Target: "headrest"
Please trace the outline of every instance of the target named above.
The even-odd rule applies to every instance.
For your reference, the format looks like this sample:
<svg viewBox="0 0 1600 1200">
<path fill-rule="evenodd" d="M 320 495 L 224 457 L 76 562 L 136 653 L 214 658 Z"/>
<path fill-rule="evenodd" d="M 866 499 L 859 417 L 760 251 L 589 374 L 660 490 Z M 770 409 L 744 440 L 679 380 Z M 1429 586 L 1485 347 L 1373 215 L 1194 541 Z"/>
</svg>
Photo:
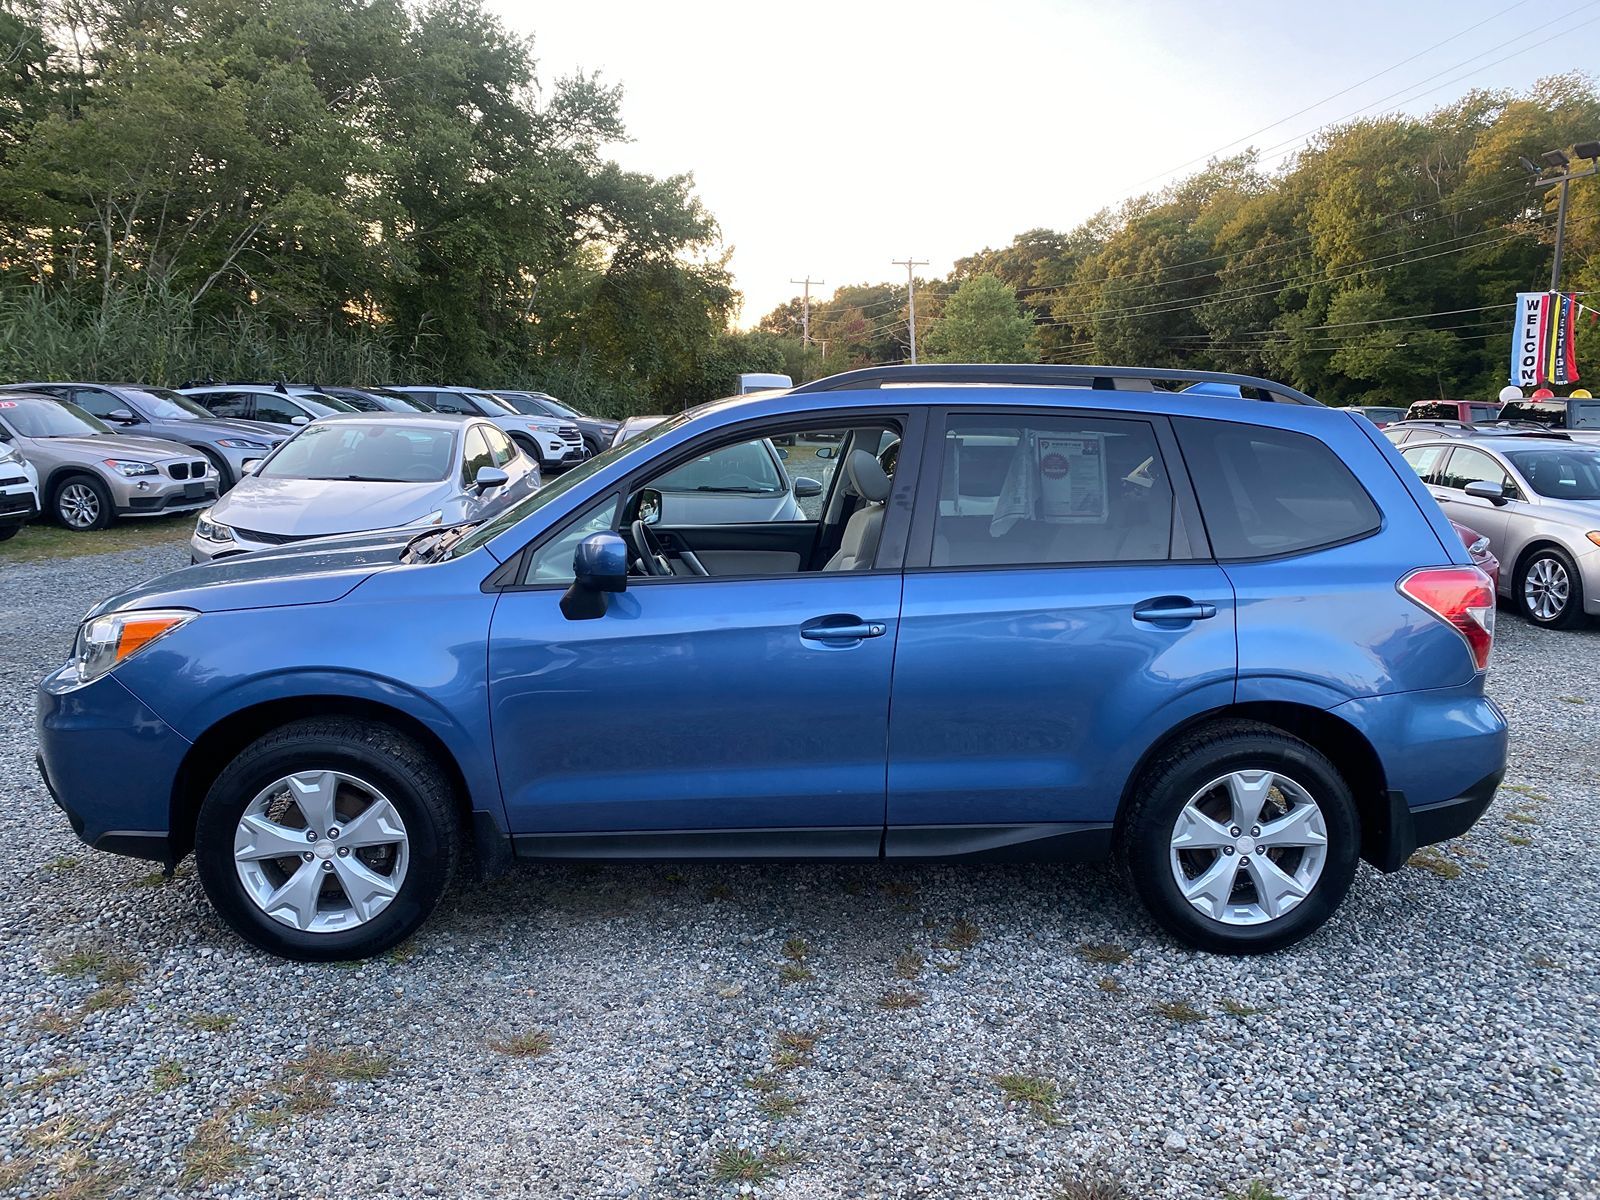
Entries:
<svg viewBox="0 0 1600 1200">
<path fill-rule="evenodd" d="M 885 501 L 890 493 L 891 487 L 890 478 L 885 472 L 875 456 L 858 448 L 851 453 L 845 464 L 847 475 L 854 491 L 865 500 L 876 503 Z"/>
</svg>

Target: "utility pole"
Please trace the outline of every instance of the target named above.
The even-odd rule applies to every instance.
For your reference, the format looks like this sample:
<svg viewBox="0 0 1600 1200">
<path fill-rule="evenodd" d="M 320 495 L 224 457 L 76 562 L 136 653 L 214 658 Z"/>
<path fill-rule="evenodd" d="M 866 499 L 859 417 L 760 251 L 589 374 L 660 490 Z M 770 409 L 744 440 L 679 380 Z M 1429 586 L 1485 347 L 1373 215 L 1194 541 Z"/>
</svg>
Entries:
<svg viewBox="0 0 1600 1200">
<path fill-rule="evenodd" d="M 803 280 L 795 280 L 791 278 L 790 284 L 804 284 L 802 318 L 802 343 L 804 347 L 810 345 L 809 328 L 809 288 L 814 284 L 820 286 L 826 281 L 818 280 L 813 280 L 808 277 Z"/>
<path fill-rule="evenodd" d="M 1573 148 L 1575 157 L 1589 160 L 1591 164 L 1587 170 L 1573 171 L 1571 160 L 1563 150 L 1552 150 L 1541 155 L 1543 166 L 1559 170 L 1562 174 L 1547 177 L 1542 174 L 1542 168 L 1525 157 L 1518 159 L 1523 168 L 1535 176 L 1534 183 L 1541 187 L 1560 186 L 1549 291 L 1559 293 L 1564 253 L 1564 234 L 1570 184 L 1573 180 L 1600 174 L 1600 141 L 1592 140 L 1575 144 Z"/>
<path fill-rule="evenodd" d="M 909 332 L 909 343 L 910 361 L 913 366 L 917 362 L 916 339 L 916 321 L 914 291 L 914 268 L 919 265 L 928 265 L 927 260 L 915 260 L 910 257 L 906 260 L 892 260 L 892 265 L 905 266 L 908 272 Z"/>
</svg>

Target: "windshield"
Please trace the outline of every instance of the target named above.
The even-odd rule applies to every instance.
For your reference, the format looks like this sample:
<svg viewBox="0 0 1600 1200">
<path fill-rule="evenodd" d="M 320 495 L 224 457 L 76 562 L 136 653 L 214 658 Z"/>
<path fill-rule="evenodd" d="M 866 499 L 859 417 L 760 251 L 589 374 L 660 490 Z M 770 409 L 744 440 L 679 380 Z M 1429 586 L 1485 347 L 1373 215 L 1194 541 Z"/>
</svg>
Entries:
<svg viewBox="0 0 1600 1200">
<path fill-rule="evenodd" d="M 508 402 L 496 396 L 482 392 L 470 392 L 466 394 L 473 402 L 477 403 L 485 416 L 492 417 L 506 415 L 518 415 L 516 409 Z"/>
<path fill-rule="evenodd" d="M 430 412 L 435 411 L 431 405 L 413 396 L 404 394 L 384 391 L 375 394 L 381 395 L 402 405 L 405 409 L 418 412 Z"/>
<path fill-rule="evenodd" d="M 633 455 L 658 437 L 686 421 L 696 410 L 690 410 L 662 422 L 623 443 L 619 443 L 574 467 L 474 529 L 451 548 L 450 557 L 460 557 L 475 550 L 508 530 L 597 471 L 624 457 Z"/>
<path fill-rule="evenodd" d="M 1600 451 L 1588 451 L 1572 447 L 1509 451 L 1506 455 L 1536 494 L 1551 498 L 1586 501 L 1600 500 Z"/>
<path fill-rule="evenodd" d="M 31 438 L 90 436 L 114 433 L 110 427 L 71 402 L 36 400 L 0 400 L 0 414 L 20 435 Z"/>
<path fill-rule="evenodd" d="M 152 387 L 124 389 L 141 407 L 150 420 L 157 421 L 211 419 L 213 414 L 190 398 L 169 389 Z"/>
<path fill-rule="evenodd" d="M 310 426 L 282 446 L 262 467 L 258 477 L 312 480 L 346 480 L 390 483 L 443 481 L 452 471 L 454 433 L 448 429 L 402 428 L 370 422 L 339 422 Z"/>
<path fill-rule="evenodd" d="M 1568 427 L 1573 429 L 1588 430 L 1600 429 L 1600 401 L 1583 401 L 1568 401 Z"/>
<path fill-rule="evenodd" d="M 1469 404 L 1469 420 L 1474 422 L 1494 420 L 1499 416 L 1501 406 L 1497 404 Z"/>
<path fill-rule="evenodd" d="M 295 398 L 314 406 L 320 406 L 332 412 L 355 412 L 360 411 L 356 405 L 329 394 L 314 391 L 295 394 Z"/>
</svg>

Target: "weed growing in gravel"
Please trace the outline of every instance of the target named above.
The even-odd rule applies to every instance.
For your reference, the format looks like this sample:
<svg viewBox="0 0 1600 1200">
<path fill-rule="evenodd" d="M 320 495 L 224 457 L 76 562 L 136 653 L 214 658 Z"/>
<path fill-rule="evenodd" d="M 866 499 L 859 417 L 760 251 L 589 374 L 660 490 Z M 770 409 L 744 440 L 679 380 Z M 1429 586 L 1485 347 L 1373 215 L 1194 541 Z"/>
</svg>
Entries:
<svg viewBox="0 0 1600 1200">
<path fill-rule="evenodd" d="M 17 1087 L 19 1091 L 41 1091 L 84 1074 L 85 1067 L 80 1064 L 70 1064 L 64 1067 L 47 1069 Z"/>
<path fill-rule="evenodd" d="M 742 1082 L 745 1087 L 759 1093 L 769 1093 L 777 1091 L 782 1085 L 782 1081 L 775 1076 L 765 1075 L 760 1075 L 747 1078 Z"/>
<path fill-rule="evenodd" d="M 125 955 L 110 955 L 95 973 L 102 984 L 129 984 L 142 975 L 145 968 L 143 963 L 136 959 Z"/>
<path fill-rule="evenodd" d="M 45 863 L 45 869 L 54 872 L 60 872 L 71 871 L 82 865 L 82 860 L 76 857 L 66 856 L 58 856 Z"/>
<path fill-rule="evenodd" d="M 8 1190 L 19 1186 L 36 1165 L 33 1160 L 17 1158 L 7 1162 L 0 1163 L 0 1191 Z"/>
<path fill-rule="evenodd" d="M 1098 987 L 1104 992 L 1111 994 L 1117 994 L 1123 991 L 1122 985 L 1115 977 L 1108 975 L 1100 978 L 1098 982 Z"/>
<path fill-rule="evenodd" d="M 372 1081 L 386 1076 L 392 1068 L 392 1059 L 388 1056 L 360 1049 L 349 1048 L 335 1051 L 312 1049 L 301 1062 L 289 1064 L 285 1073 L 315 1079 L 330 1079 L 344 1081 Z"/>
<path fill-rule="evenodd" d="M 48 969 L 53 974 L 74 978 L 96 974 L 109 959 L 108 953 L 103 949 L 95 947 L 77 947 L 70 951 L 54 956 Z"/>
<path fill-rule="evenodd" d="M 801 1161 L 801 1156 L 781 1146 L 772 1147 L 760 1153 L 745 1147 L 725 1146 L 717 1152 L 712 1165 L 713 1178 L 719 1182 L 762 1182 L 784 1167 Z"/>
<path fill-rule="evenodd" d="M 1230 1190 L 1225 1193 L 1224 1200 L 1284 1200 L 1283 1196 L 1264 1183 L 1258 1180 L 1252 1180 L 1245 1187 L 1243 1191 L 1237 1192 Z"/>
<path fill-rule="evenodd" d="M 534 1030 L 516 1034 L 500 1042 L 491 1043 L 492 1048 L 504 1054 L 520 1057 L 541 1057 L 549 1053 L 553 1047 L 549 1035 L 542 1031 Z"/>
<path fill-rule="evenodd" d="M 908 989 L 902 989 L 889 990 L 878 999 L 878 1006 L 890 1011 L 905 1010 L 920 1006 L 923 1002 L 924 998 L 921 993 Z"/>
<path fill-rule="evenodd" d="M 1078 945 L 1076 953 L 1087 962 L 1106 965 L 1119 965 L 1131 959 L 1131 952 L 1116 943 L 1097 943 L 1085 942 Z"/>
<path fill-rule="evenodd" d="M 1536 969 L 1545 970 L 1559 969 L 1560 963 L 1550 956 L 1540 953 L 1536 953 L 1529 958 L 1530 965 Z"/>
<path fill-rule="evenodd" d="M 782 983 L 787 984 L 803 982 L 814 978 L 814 973 L 808 968 L 798 962 L 786 962 L 779 967 L 779 978 Z"/>
<path fill-rule="evenodd" d="M 164 870 L 158 869 L 141 876 L 133 881 L 133 886 L 139 888 L 160 888 L 173 881 L 179 876 L 176 872 L 170 877 Z"/>
<path fill-rule="evenodd" d="M 1009 1102 L 1027 1103 L 1041 1119 L 1052 1122 L 1055 1118 L 1055 1107 L 1058 1097 L 1058 1088 L 1054 1082 L 1040 1077 L 1018 1074 L 1003 1074 L 993 1077 L 993 1081 Z"/>
<path fill-rule="evenodd" d="M 409 939 L 390 950 L 386 956 L 391 963 L 398 964 L 404 964 L 410 962 L 418 954 L 418 948 L 414 939 Z"/>
<path fill-rule="evenodd" d="M 1576 696 L 1561 696 L 1557 698 L 1561 702 L 1573 705 L 1586 705 L 1587 701 L 1585 698 Z"/>
<path fill-rule="evenodd" d="M 35 1015 L 32 1020 L 33 1027 L 40 1032 L 53 1035 L 65 1035 L 76 1029 L 77 1021 L 76 1015 L 66 1014 L 54 1008 L 48 1008 Z"/>
<path fill-rule="evenodd" d="M 220 1182 L 240 1172 L 252 1157 L 250 1151 L 233 1138 L 229 1124 L 232 1108 L 205 1120 L 197 1129 L 194 1137 L 183 1153 L 184 1168 L 181 1179 L 185 1185 Z"/>
<path fill-rule="evenodd" d="M 1548 798 L 1542 793 L 1528 785 L 1510 783 L 1502 785 L 1501 790 L 1516 793 L 1537 801 L 1543 801 Z"/>
<path fill-rule="evenodd" d="M 1518 810 L 1505 813 L 1505 820 L 1526 825 L 1536 825 L 1540 823 L 1535 813 L 1525 810 Z"/>
<path fill-rule="evenodd" d="M 900 880 L 892 880 L 882 884 L 882 891 L 889 897 L 903 900 L 908 899 L 916 894 L 916 886 L 908 881 Z"/>
<path fill-rule="evenodd" d="M 1245 1018 L 1268 1011 L 1266 1008 L 1253 1007 L 1232 998 L 1225 998 L 1220 1002 L 1220 1006 L 1226 1014 L 1239 1018 Z"/>
<path fill-rule="evenodd" d="M 959 918 L 949 928 L 942 943 L 944 948 L 954 951 L 966 951 L 976 944 L 980 936 L 980 931 L 977 925 L 965 918 Z"/>
<path fill-rule="evenodd" d="M 24 1131 L 23 1140 L 30 1148 L 46 1150 L 52 1149 L 69 1141 L 80 1127 L 80 1120 L 75 1116 L 64 1114 Z"/>
<path fill-rule="evenodd" d="M 1523 835 L 1509 833 L 1504 835 L 1505 841 L 1511 845 L 1524 847 L 1533 845 L 1533 839 Z"/>
<path fill-rule="evenodd" d="M 1462 872 L 1460 866 L 1431 847 L 1425 847 L 1416 851 L 1408 860 L 1408 865 L 1428 871 L 1444 879 L 1451 880 L 1459 878 Z"/>
<path fill-rule="evenodd" d="M 201 1031 L 208 1032 L 222 1032 L 231 1028 L 236 1023 L 237 1018 L 231 1014 L 215 1013 L 194 1013 L 188 1019 L 190 1024 Z"/>
<path fill-rule="evenodd" d="M 804 1103 L 802 1099 L 782 1093 L 772 1092 L 762 1096 L 757 1103 L 758 1110 L 768 1119 L 779 1120 L 794 1115 Z"/>
<path fill-rule="evenodd" d="M 69 1151 L 58 1160 L 57 1169 L 65 1178 L 64 1182 L 47 1196 L 47 1200 L 107 1200 L 125 1183 L 125 1171 L 120 1168 L 99 1168 L 87 1153 L 80 1151 Z"/>
<path fill-rule="evenodd" d="M 819 1035 L 815 1032 L 805 1031 L 780 1031 L 777 1036 L 777 1041 L 780 1048 L 803 1054 L 810 1054 L 815 1047 Z"/>
<path fill-rule="evenodd" d="M 1120 1182 L 1102 1175 L 1075 1176 L 1062 1179 L 1054 1193 L 1054 1200 L 1136 1200 L 1135 1195 Z"/>
<path fill-rule="evenodd" d="M 1177 999 L 1157 1003 L 1153 1008 L 1160 1015 L 1179 1024 L 1192 1024 L 1208 1020 L 1207 1014 L 1196 1008 L 1187 1000 Z"/>
<path fill-rule="evenodd" d="M 182 1064 L 177 1060 L 169 1058 L 161 1061 L 153 1070 L 151 1076 L 152 1086 L 159 1092 L 170 1091 L 184 1084 L 188 1077 Z"/>
<path fill-rule="evenodd" d="M 85 1014 L 103 1011 L 124 1005 L 132 1001 L 133 997 L 132 992 L 126 987 L 118 984 L 99 987 L 88 995 L 81 1004 L 81 1012 Z"/>
<path fill-rule="evenodd" d="M 925 958 L 920 952 L 914 949 L 906 949 L 897 956 L 895 963 L 895 973 L 899 978 L 907 980 L 915 980 L 920 976 L 925 964 Z"/>
<path fill-rule="evenodd" d="M 793 962 L 803 962 L 809 957 L 811 950 L 809 943 L 802 937 L 796 936 L 791 936 L 783 944 L 781 951 L 784 957 Z"/>
</svg>

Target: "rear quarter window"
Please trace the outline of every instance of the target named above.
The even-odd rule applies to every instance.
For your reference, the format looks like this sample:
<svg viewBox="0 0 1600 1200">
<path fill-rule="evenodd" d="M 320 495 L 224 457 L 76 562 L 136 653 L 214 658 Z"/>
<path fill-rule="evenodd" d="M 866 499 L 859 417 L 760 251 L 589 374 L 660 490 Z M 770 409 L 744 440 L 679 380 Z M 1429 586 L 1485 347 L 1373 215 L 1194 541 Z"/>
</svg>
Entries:
<svg viewBox="0 0 1600 1200">
<path fill-rule="evenodd" d="M 1314 437 L 1290 431 L 1223 421 L 1183 418 L 1173 420 L 1200 504 L 1214 554 L 1221 559 L 1248 560 L 1296 554 L 1369 536 L 1381 527 L 1382 515 L 1368 493 L 1334 451 Z"/>
</svg>

